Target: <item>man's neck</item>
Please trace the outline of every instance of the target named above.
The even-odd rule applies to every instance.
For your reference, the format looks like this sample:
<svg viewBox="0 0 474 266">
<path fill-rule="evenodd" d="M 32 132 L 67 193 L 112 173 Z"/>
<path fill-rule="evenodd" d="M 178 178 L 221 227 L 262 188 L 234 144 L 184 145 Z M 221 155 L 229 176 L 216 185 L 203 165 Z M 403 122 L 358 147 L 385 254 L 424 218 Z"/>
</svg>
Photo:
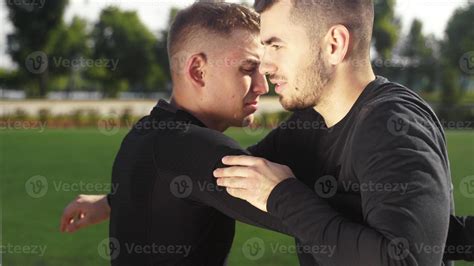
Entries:
<svg viewBox="0 0 474 266">
<path fill-rule="evenodd" d="M 367 85 L 376 78 L 371 68 L 368 68 L 364 71 L 354 72 L 350 71 L 346 71 L 340 74 L 336 73 L 337 77 L 327 85 L 319 103 L 314 108 L 324 119 L 327 127 L 331 128 L 343 119 L 349 112 Z"/>
<path fill-rule="evenodd" d="M 224 132 L 229 126 L 223 123 L 220 123 L 212 119 L 207 113 L 203 111 L 197 106 L 192 104 L 188 101 L 184 100 L 182 96 L 178 96 L 173 93 L 170 99 L 170 104 L 178 109 L 188 112 L 202 122 L 206 127 L 220 132 Z"/>
</svg>

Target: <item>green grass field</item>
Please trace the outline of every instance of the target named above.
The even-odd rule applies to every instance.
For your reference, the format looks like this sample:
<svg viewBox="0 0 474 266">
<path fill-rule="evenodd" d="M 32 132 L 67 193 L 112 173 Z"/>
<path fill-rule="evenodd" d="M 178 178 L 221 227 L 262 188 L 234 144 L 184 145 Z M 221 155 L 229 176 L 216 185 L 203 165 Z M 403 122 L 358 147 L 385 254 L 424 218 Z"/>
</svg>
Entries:
<svg viewBox="0 0 474 266">
<path fill-rule="evenodd" d="M 72 234 L 63 234 L 58 231 L 59 219 L 65 205 L 78 194 L 101 194 L 107 191 L 114 156 L 126 131 L 123 130 L 112 136 L 107 136 L 94 129 L 83 129 L 79 130 L 47 130 L 43 132 L 36 130 L 0 130 L 1 160 L 1 189 L 2 225 L 1 240 L 4 265 L 109 265 L 108 260 L 100 255 L 99 243 L 108 237 L 107 222 Z M 279 245 L 285 248 L 293 246 L 293 240 L 286 236 L 239 223 L 230 259 L 229 265 L 297 265 L 297 259 L 293 250 L 273 251 Z M 463 178 L 474 174 L 474 131 L 447 132 L 450 159 L 455 193 L 456 208 L 459 215 L 474 214 L 473 201 L 460 193 L 459 184 Z M 247 241 L 253 241 L 254 236 L 262 239 L 265 250 L 261 258 L 254 260 L 242 250 Z M 264 135 L 254 136 L 248 135 L 240 130 L 234 129 L 227 132 L 244 146 L 254 143 Z M 34 176 L 42 176 L 46 178 L 48 186 L 39 192 L 25 185 L 30 178 L 41 180 Z M 458 263 L 465 266 L 473 263 Z"/>
</svg>

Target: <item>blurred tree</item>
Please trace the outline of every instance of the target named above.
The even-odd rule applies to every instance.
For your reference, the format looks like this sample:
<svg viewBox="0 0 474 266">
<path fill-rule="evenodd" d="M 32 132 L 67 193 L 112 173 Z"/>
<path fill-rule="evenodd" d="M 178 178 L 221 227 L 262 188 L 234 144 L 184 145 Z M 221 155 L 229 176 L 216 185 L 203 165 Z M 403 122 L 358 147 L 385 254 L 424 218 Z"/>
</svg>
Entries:
<svg viewBox="0 0 474 266">
<path fill-rule="evenodd" d="M 175 17 L 179 10 L 178 8 L 174 7 L 170 9 L 170 10 L 168 18 L 167 28 L 161 31 L 160 33 L 160 37 L 158 41 L 158 46 L 156 50 L 156 57 L 158 62 L 162 67 L 163 71 L 165 74 L 168 81 L 171 81 L 171 76 L 169 64 L 169 60 L 167 50 L 167 43 L 168 31 Z"/>
<path fill-rule="evenodd" d="M 441 64 L 443 73 L 442 78 L 442 92 L 441 101 L 445 109 L 457 104 L 462 96 L 462 90 L 461 81 L 464 79 L 473 79 L 473 73 L 470 69 L 474 68 L 474 39 L 474 28 L 472 25 L 472 19 L 474 16 L 474 2 L 465 7 L 457 9 L 453 14 L 448 22 L 445 34 L 445 38 L 441 46 Z"/>
<path fill-rule="evenodd" d="M 116 7 L 109 7 L 102 10 L 99 20 L 95 26 L 92 35 L 94 43 L 94 58 L 116 63 L 115 67 L 103 66 L 99 70 L 97 66 L 92 69 L 90 75 L 100 79 L 103 86 L 104 96 L 114 96 L 119 91 L 125 89 L 126 86 L 130 86 L 132 90 L 149 91 L 159 86 L 164 86 L 165 77 L 161 68 L 156 61 L 154 51 L 157 45 L 157 41 L 153 35 L 140 20 L 135 11 L 122 11 Z"/>
<path fill-rule="evenodd" d="M 457 9 L 453 14 L 449 20 L 445 32 L 445 38 L 442 42 L 441 47 L 441 69 L 442 73 L 441 78 L 441 116 L 446 119 L 453 120 L 467 120 L 472 119 L 472 112 L 463 113 L 463 109 L 458 105 L 463 93 L 463 80 L 468 81 L 472 81 L 474 72 L 474 28 L 472 25 L 472 19 L 474 16 L 474 2 L 464 7 Z"/>
<path fill-rule="evenodd" d="M 5 0 L 9 13 L 9 17 L 14 27 L 13 33 L 8 36 L 8 51 L 13 61 L 17 63 L 20 71 L 24 73 L 31 80 L 37 79 L 37 86 L 38 90 L 32 90 L 30 96 L 36 96 L 45 97 L 48 87 L 48 52 L 48 43 L 57 27 L 61 25 L 63 13 L 68 1 L 66 0 L 44 1 L 13 1 Z"/>
<path fill-rule="evenodd" d="M 52 36 L 48 49 L 52 58 L 49 67 L 50 73 L 54 73 L 54 76 L 67 76 L 67 81 L 66 90 L 69 91 L 76 89 L 81 78 L 81 73 L 88 67 L 84 60 L 80 59 L 90 59 L 91 52 L 90 45 L 88 45 L 89 37 L 87 30 L 87 23 L 85 20 L 75 16 L 69 25 L 61 24 Z M 69 62 L 76 62 L 73 64 L 63 64 L 63 60 L 67 60 Z"/>
<path fill-rule="evenodd" d="M 429 91 L 433 91 L 435 87 L 436 81 L 437 62 L 434 49 L 437 41 L 432 35 L 430 38 L 425 37 L 422 32 L 423 26 L 422 22 L 417 19 L 415 19 L 412 23 L 410 30 L 402 48 L 401 55 L 409 60 L 408 66 L 403 73 L 404 79 L 404 84 L 410 88 L 415 89 Z"/>
<path fill-rule="evenodd" d="M 453 14 L 448 22 L 445 33 L 446 37 L 445 41 L 443 42 L 442 51 L 443 56 L 450 65 L 459 69 L 460 64 L 464 54 L 470 52 L 474 52 L 474 28 L 473 24 L 474 12 L 474 4 L 472 2 L 465 7 L 457 9 Z"/>
<path fill-rule="evenodd" d="M 387 59 L 391 58 L 391 54 L 392 50 L 397 42 L 399 34 L 400 21 L 395 15 L 395 10 L 396 0 L 374 0 L 375 16 L 373 34 L 374 46 L 377 52 L 379 58 L 383 59 Z"/>
</svg>

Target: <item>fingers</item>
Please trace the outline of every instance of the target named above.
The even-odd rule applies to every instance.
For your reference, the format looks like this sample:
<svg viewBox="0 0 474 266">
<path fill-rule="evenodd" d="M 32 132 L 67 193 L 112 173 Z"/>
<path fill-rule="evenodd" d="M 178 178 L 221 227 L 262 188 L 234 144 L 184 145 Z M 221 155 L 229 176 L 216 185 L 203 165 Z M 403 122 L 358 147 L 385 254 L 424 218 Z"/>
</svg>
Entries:
<svg viewBox="0 0 474 266">
<path fill-rule="evenodd" d="M 66 227 L 65 231 L 71 233 L 76 231 L 91 224 L 90 220 L 88 215 L 82 214 L 77 218 L 79 219 L 72 219 L 71 221 Z"/>
<path fill-rule="evenodd" d="M 226 165 L 232 165 L 249 166 L 253 166 L 263 162 L 265 160 L 262 158 L 244 155 L 240 155 L 238 156 L 227 156 L 223 157 L 222 162 Z"/>
<path fill-rule="evenodd" d="M 216 182 L 218 186 L 222 186 L 228 188 L 244 189 L 248 189 L 249 187 L 248 183 L 246 178 L 239 177 L 233 176 L 235 177 L 222 177 L 217 179 Z"/>
<path fill-rule="evenodd" d="M 77 205 L 76 200 L 75 200 L 72 202 L 65 208 L 61 217 L 60 226 L 60 230 L 61 232 L 65 232 L 65 230 L 68 225 L 74 218 L 74 217 L 78 216 L 79 209 Z"/>
<path fill-rule="evenodd" d="M 215 177 L 237 177 L 235 176 L 242 177 L 251 177 L 255 175 L 256 174 L 254 170 L 248 167 L 242 166 L 234 166 L 230 167 L 224 168 L 219 168 L 213 171 Z"/>
<path fill-rule="evenodd" d="M 226 188 L 226 190 L 231 196 L 245 200 L 248 195 L 248 190 L 236 188 Z"/>
</svg>

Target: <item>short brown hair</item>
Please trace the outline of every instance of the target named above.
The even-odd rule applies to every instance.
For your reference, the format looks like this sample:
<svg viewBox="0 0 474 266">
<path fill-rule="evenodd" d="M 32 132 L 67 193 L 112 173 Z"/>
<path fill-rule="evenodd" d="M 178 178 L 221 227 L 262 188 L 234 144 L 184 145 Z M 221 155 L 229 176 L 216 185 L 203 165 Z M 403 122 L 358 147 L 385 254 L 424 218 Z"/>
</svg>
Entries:
<svg viewBox="0 0 474 266">
<path fill-rule="evenodd" d="M 292 0 L 293 7 L 291 13 L 291 17 L 297 23 L 302 23 L 306 28 L 309 35 L 313 37 L 322 37 L 321 34 L 325 33 L 332 25 L 341 24 L 347 27 L 350 32 L 354 35 L 355 44 L 354 49 L 359 54 L 368 54 L 370 47 L 373 27 L 374 15 L 374 7 L 373 0 Z M 261 13 L 268 9 L 280 0 L 255 0 L 254 7 L 257 12 Z M 314 25 L 321 25 L 320 30 L 315 32 Z"/>
<path fill-rule="evenodd" d="M 178 12 L 169 30 L 167 48 L 170 59 L 175 53 L 179 51 L 179 44 L 185 43 L 189 41 L 189 35 L 201 29 L 224 36 L 230 36 L 233 31 L 237 29 L 247 30 L 252 33 L 258 34 L 260 29 L 259 16 L 256 12 L 242 5 L 229 3 L 216 2 L 212 3 L 206 2 L 197 2 L 192 5 Z"/>
</svg>

